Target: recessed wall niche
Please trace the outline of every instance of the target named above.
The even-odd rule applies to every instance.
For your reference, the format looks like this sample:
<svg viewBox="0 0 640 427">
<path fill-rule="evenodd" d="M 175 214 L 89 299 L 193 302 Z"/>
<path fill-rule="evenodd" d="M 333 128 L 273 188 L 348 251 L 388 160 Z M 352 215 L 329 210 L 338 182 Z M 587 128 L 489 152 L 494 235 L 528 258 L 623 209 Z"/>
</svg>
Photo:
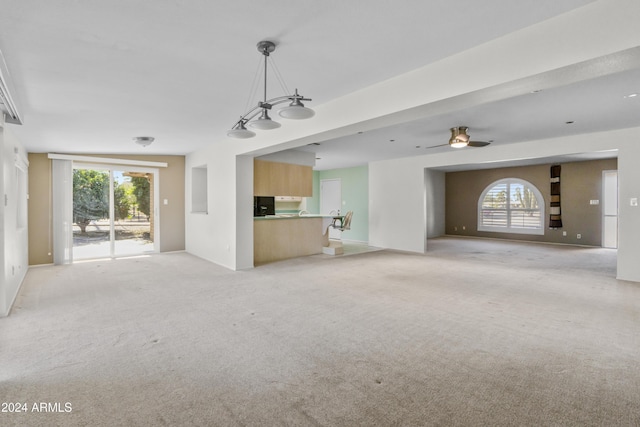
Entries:
<svg viewBox="0 0 640 427">
<path fill-rule="evenodd" d="M 208 191 L 207 180 L 207 165 L 195 167 L 192 168 L 192 195 L 191 200 L 192 204 L 191 213 L 208 213 L 208 199 L 207 195 Z"/>
</svg>

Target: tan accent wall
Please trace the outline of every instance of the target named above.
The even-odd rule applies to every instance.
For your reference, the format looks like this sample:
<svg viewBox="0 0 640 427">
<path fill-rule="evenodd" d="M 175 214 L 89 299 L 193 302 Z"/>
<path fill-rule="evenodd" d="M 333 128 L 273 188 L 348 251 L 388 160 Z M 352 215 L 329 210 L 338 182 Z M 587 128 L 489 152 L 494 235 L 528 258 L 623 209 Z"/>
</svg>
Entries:
<svg viewBox="0 0 640 427">
<path fill-rule="evenodd" d="M 160 201 L 160 252 L 185 250 L 185 156 L 147 156 L 106 154 L 89 156 L 146 161 L 165 162 L 169 166 L 165 168 L 159 168 Z M 51 161 L 46 153 L 29 153 L 29 160 L 29 261 L 29 265 L 48 264 L 53 263 L 53 235 L 52 212 L 51 179 Z M 162 202 L 167 199 L 167 206 Z"/>
<path fill-rule="evenodd" d="M 29 185 L 28 216 L 29 244 L 29 265 L 46 264 L 53 263 L 53 241 L 51 172 L 52 164 L 50 159 L 48 159 L 47 154 L 28 154 L 29 166 Z"/>
<path fill-rule="evenodd" d="M 561 180 L 561 204 L 563 228 L 551 230 L 548 226 L 550 191 L 550 164 L 540 165 L 447 173 L 445 178 L 446 182 L 446 200 L 445 233 L 449 235 L 458 235 L 545 242 L 601 246 L 602 236 L 602 170 L 617 170 L 617 159 L 562 163 Z M 479 197 L 487 186 L 502 178 L 517 178 L 525 180 L 536 186 L 545 199 L 545 220 L 544 235 L 528 235 L 477 231 L 478 214 L 477 209 Z M 600 200 L 600 205 L 590 205 L 590 200 Z M 577 234 L 581 234 L 581 239 L 577 239 Z M 565 230 L 568 236 L 562 235 Z"/>
</svg>

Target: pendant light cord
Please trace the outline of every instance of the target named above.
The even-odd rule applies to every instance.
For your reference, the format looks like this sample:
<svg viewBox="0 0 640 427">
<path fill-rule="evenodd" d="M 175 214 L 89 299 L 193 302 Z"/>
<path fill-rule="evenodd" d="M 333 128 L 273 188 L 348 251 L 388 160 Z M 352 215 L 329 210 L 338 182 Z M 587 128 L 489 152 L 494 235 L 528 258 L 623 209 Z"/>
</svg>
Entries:
<svg viewBox="0 0 640 427">
<path fill-rule="evenodd" d="M 244 110 L 247 111 L 253 104 L 256 97 L 257 92 L 258 88 L 258 82 L 262 64 L 262 58 L 259 58 L 254 75 L 249 93 Z"/>
<path fill-rule="evenodd" d="M 286 94 L 290 94 L 292 93 L 288 88 L 280 71 L 277 66 L 276 62 L 272 57 L 271 59 L 271 68 L 277 79 L 283 92 Z"/>
<path fill-rule="evenodd" d="M 258 62 L 248 98 L 245 107 L 245 111 L 248 110 L 253 103 L 258 90 L 258 81 L 261 67 L 262 68 L 264 85 L 263 92 L 263 102 L 267 102 L 268 66 L 269 66 L 268 61 L 270 53 L 263 49 L 262 54 L 264 58 L 264 64 L 262 64 L 262 57 Z M 291 93 L 288 89 L 285 83 L 281 73 L 272 57 L 271 59 L 270 63 L 271 69 L 284 93 L 288 94 Z"/>
<path fill-rule="evenodd" d="M 264 58 L 264 100 L 263 100 L 266 104 L 267 98 L 267 69 L 268 63 L 267 65 L 268 59 L 269 54 L 265 47 L 263 52 Z"/>
</svg>

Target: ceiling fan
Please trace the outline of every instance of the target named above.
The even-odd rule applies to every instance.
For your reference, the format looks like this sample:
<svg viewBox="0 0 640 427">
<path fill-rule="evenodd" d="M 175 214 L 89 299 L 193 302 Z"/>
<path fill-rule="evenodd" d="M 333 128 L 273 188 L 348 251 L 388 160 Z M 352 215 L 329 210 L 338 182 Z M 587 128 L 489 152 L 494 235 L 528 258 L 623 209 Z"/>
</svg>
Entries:
<svg viewBox="0 0 640 427">
<path fill-rule="evenodd" d="M 426 148 L 435 148 L 444 146 L 448 145 L 454 148 L 475 147 L 484 147 L 490 144 L 492 142 L 482 141 L 472 141 L 467 133 L 469 127 L 462 126 L 454 127 L 450 129 L 451 133 L 451 137 L 447 143 L 434 146 Z"/>
</svg>

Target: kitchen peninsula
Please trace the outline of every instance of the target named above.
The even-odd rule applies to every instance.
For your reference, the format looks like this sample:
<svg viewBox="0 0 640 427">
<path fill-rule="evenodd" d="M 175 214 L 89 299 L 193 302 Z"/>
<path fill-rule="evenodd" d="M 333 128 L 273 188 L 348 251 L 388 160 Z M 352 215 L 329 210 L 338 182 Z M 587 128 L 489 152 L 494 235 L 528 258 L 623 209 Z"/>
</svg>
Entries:
<svg viewBox="0 0 640 427">
<path fill-rule="evenodd" d="M 298 213 L 305 210 L 304 197 L 312 197 L 312 167 L 308 165 L 254 159 L 254 265 L 260 265 L 271 262 L 322 253 L 324 246 L 328 244 L 327 237 L 324 233 L 335 218 L 331 216 Z M 316 155 L 312 155 L 310 160 L 314 161 Z"/>
<path fill-rule="evenodd" d="M 332 217 L 325 217 L 318 215 L 275 215 L 254 218 L 254 265 L 258 265 L 291 258 L 321 253 L 324 245 L 324 233 L 328 224 L 332 222 Z"/>
</svg>

